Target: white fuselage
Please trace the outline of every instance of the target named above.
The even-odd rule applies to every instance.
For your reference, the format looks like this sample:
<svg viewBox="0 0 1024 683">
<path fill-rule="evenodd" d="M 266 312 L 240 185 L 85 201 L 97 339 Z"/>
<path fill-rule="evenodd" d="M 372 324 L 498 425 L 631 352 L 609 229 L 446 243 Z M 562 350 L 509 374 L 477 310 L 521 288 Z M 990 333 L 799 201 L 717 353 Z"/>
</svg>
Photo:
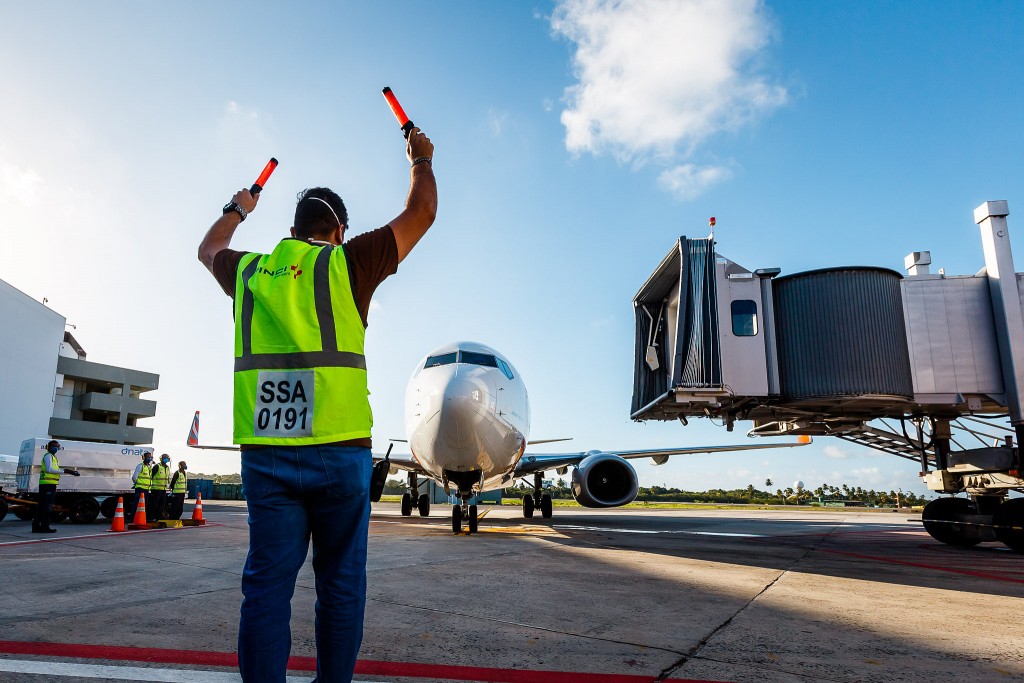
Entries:
<svg viewBox="0 0 1024 683">
<path fill-rule="evenodd" d="M 407 387 L 405 411 L 406 431 L 412 456 L 427 473 L 439 480 L 453 482 L 452 489 L 457 488 L 456 482 L 472 480 L 484 491 L 510 485 L 513 471 L 525 448 L 529 434 L 530 416 L 527 392 L 522 378 L 505 358 L 489 347 L 471 342 L 460 342 L 437 348 L 420 362 Z"/>
</svg>

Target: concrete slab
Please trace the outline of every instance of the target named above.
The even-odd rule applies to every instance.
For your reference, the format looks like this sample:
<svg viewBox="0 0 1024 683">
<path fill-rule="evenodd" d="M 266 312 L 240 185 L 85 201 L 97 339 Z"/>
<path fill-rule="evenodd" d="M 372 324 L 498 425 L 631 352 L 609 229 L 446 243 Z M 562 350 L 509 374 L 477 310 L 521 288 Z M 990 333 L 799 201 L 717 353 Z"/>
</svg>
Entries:
<svg viewBox="0 0 1024 683">
<path fill-rule="evenodd" d="M 727 681 L 909 681 L 931 679 L 1024 680 L 1024 644 L 1018 634 L 1024 602 L 1024 558 L 991 544 L 963 550 L 934 543 L 908 515 L 845 511 L 586 510 L 557 509 L 552 520 L 523 520 L 517 508 L 489 508 L 479 534 L 454 536 L 440 508 L 431 518 L 401 517 L 395 504 L 373 506 L 366 629 L 360 660 L 396 663 L 386 681 L 511 680 L 494 671 L 533 670 L 574 674 L 550 681 L 594 680 L 594 674 L 617 674 L 630 683 L 661 678 Z M 103 525 L 61 525 L 57 539 L 32 537 L 26 523 L 9 518 L 0 524 L 0 605 L 0 632 L 5 640 L 167 650 L 227 657 L 235 650 L 240 574 L 248 542 L 244 502 L 204 502 L 209 526 L 127 534 L 102 534 Z M 293 605 L 293 657 L 313 657 L 313 574 L 308 562 L 300 574 Z M 59 656 L 60 648 L 36 657 L 6 652 L 0 642 L 0 658 L 109 665 L 123 662 Z M 45 680 L 36 674 L 4 672 L 0 665 L 0 680 Z M 415 673 L 432 665 L 445 667 L 426 677 Z"/>
</svg>

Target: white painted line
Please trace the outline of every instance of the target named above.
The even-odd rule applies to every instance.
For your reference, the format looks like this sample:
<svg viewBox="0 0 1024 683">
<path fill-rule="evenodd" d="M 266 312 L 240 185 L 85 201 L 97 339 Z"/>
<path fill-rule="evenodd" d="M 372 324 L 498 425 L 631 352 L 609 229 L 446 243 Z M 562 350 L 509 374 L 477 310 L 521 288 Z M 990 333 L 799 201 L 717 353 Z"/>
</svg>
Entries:
<svg viewBox="0 0 1024 683">
<path fill-rule="evenodd" d="M 31 660 L 13 660 L 0 658 L 0 671 L 6 672 L 49 676 L 91 678 L 108 680 L 139 681 L 163 683 L 241 683 L 241 677 L 237 672 L 119 666 L 85 664 Z M 311 671 L 307 676 L 287 676 L 287 683 L 307 683 L 315 673 Z M 381 681 L 357 681 L 357 683 L 385 683 Z"/>
<path fill-rule="evenodd" d="M 694 531 L 680 530 L 650 530 L 619 528 L 613 528 L 586 526 L 554 524 L 551 528 L 592 531 L 597 531 L 639 534 L 677 534 L 711 536 L 749 538 L 760 538 L 767 537 L 763 534 Z"/>
<path fill-rule="evenodd" d="M 111 538 L 119 536 L 144 533 L 174 531 L 189 528 L 203 529 L 206 525 L 202 526 L 137 530 L 130 530 L 122 532 L 108 532 L 93 534 L 88 534 L 59 537 L 50 537 L 35 539 L 25 539 L 16 541 L 0 542 L 0 546 L 13 545 L 23 545 L 53 542 L 70 541 L 79 539 L 94 538 Z"/>
</svg>

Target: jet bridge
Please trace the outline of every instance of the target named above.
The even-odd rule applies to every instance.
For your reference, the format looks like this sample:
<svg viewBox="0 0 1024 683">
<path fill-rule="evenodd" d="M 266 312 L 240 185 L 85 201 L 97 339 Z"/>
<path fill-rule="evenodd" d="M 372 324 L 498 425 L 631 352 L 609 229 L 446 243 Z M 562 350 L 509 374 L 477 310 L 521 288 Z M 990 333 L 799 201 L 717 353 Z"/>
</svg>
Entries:
<svg viewBox="0 0 1024 683">
<path fill-rule="evenodd" d="M 924 509 L 924 525 L 931 535 L 945 543 L 966 546 L 997 539 L 1018 552 L 1024 552 L 1024 498 L 1007 499 L 1009 490 L 1024 491 L 1021 444 L 1024 436 L 1024 274 L 1014 270 L 1006 218 L 1009 214 L 1006 201 L 991 201 L 975 209 L 986 266 L 974 275 L 931 274 L 929 252 L 915 252 L 905 257 L 906 274 L 874 266 L 833 267 L 784 275 L 778 268 L 746 269 L 716 251 L 714 238 L 680 238 L 634 297 L 636 330 L 632 419 L 639 421 L 704 417 L 721 420 L 730 432 L 738 421 L 751 422 L 750 436 L 800 435 L 833 436 L 919 462 L 923 479 L 931 490 L 952 494 L 966 492 L 967 498 L 940 497 Z"/>
</svg>

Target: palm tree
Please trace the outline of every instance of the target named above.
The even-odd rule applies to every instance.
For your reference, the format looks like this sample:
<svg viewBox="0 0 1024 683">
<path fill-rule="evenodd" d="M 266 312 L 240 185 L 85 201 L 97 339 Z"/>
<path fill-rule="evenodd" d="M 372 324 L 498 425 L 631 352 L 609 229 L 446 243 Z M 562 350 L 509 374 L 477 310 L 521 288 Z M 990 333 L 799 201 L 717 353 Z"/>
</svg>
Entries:
<svg viewBox="0 0 1024 683">
<path fill-rule="evenodd" d="M 771 478 L 766 478 L 765 483 L 766 489 L 770 490 L 770 487 L 774 485 L 774 483 Z"/>
</svg>

